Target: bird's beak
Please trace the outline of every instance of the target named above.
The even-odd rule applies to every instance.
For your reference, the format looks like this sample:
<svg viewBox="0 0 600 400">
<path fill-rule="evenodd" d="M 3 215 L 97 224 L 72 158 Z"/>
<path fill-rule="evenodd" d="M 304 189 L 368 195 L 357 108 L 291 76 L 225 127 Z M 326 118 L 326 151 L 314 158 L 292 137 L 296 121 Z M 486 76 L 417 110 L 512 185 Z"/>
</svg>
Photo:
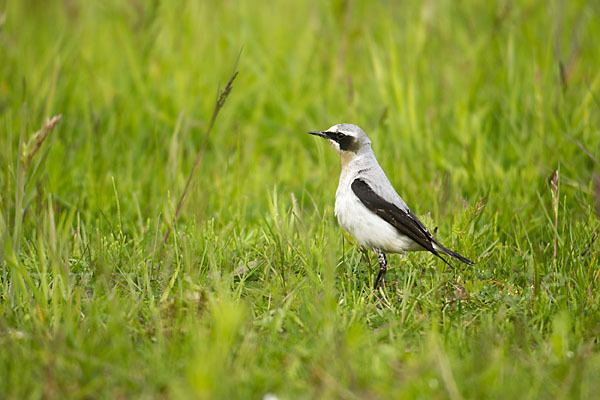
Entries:
<svg viewBox="0 0 600 400">
<path fill-rule="evenodd" d="M 307 133 L 318 136 L 328 139 L 329 139 L 329 136 L 326 134 L 329 132 L 321 131 L 310 131 Z"/>
</svg>

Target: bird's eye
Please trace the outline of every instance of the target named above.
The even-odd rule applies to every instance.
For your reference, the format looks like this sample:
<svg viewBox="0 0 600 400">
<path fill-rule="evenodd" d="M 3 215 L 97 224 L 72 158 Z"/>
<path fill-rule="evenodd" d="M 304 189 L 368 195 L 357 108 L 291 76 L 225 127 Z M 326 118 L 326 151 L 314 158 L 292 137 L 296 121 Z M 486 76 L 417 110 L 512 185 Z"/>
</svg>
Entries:
<svg viewBox="0 0 600 400">
<path fill-rule="evenodd" d="M 337 135 L 339 138 L 342 138 L 346 136 L 346 135 L 340 132 L 338 132 Z"/>
</svg>

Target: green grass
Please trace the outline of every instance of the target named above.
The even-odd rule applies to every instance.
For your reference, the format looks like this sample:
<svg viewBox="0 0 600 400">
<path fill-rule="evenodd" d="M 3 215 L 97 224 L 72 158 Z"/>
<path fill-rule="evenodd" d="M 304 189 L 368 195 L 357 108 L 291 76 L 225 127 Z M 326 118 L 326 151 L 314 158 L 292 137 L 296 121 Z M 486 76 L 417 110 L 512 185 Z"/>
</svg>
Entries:
<svg viewBox="0 0 600 400">
<path fill-rule="evenodd" d="M 206 1 L 60 1 L 0 0 L 0 398 L 261 398 L 269 392 L 281 398 L 594 398 L 600 391 L 600 163 L 600 5 L 594 1 L 331 1 L 307 6 L 304 2 Z M 338 228 L 333 211 L 340 161 L 326 143 L 304 133 L 348 121 L 364 128 L 387 175 L 411 207 L 447 246 L 476 261 L 474 268 L 456 264 L 452 270 L 429 254 L 392 255 L 385 299 L 381 301 L 370 291 L 377 259 L 362 264 L 360 248 Z M 218 89 L 223 88 L 236 67 L 240 73 L 205 147 L 179 219 L 164 246 L 162 242 L 208 125 Z M 63 118 L 25 165 L 26 143 L 48 118 L 58 113 Z M 232 273 L 239 268 L 251 269 L 240 277 Z"/>
</svg>

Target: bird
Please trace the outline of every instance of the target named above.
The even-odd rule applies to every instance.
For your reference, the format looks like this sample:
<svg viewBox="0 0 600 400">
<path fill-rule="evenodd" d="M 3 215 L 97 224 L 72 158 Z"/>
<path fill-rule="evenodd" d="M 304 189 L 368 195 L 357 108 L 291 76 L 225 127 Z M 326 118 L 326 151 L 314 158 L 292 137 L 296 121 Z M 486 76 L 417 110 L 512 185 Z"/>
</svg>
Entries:
<svg viewBox="0 0 600 400">
<path fill-rule="evenodd" d="M 386 253 L 402 253 L 416 251 L 429 251 L 451 266 L 442 255 L 446 255 L 469 265 L 474 265 L 472 261 L 442 245 L 409 208 L 402 198 L 396 191 L 378 162 L 371 147 L 371 140 L 359 126 L 345 123 L 335 125 L 324 131 L 310 131 L 309 134 L 318 136 L 328 140 L 341 159 L 341 172 L 335 198 L 335 215 L 340 226 L 353 237 L 363 248 L 372 249 L 378 257 L 379 271 L 374 283 L 374 289 L 383 288 L 388 265 Z"/>
</svg>

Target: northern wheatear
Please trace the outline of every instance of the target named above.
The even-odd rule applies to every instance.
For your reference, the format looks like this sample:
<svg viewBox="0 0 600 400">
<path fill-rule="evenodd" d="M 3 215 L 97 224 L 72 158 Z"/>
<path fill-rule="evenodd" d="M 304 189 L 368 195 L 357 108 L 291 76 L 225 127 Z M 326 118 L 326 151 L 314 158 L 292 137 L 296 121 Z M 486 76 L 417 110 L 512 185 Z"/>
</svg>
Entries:
<svg viewBox="0 0 600 400">
<path fill-rule="evenodd" d="M 397 193 L 377 161 L 371 147 L 371 141 L 362 129 L 354 124 L 336 124 L 325 131 L 312 131 L 308 133 L 328 139 L 341 158 L 342 168 L 336 195 L 335 214 L 341 227 L 356 239 L 361 246 L 373 249 L 378 257 L 380 270 L 375 281 L 375 288 L 383 283 L 388 265 L 385 253 L 402 253 L 408 251 L 429 251 L 450 265 L 439 253 L 453 257 L 471 266 L 473 262 L 453 251 L 448 249 L 438 242 L 419 219 L 412 213 L 401 197 Z"/>
</svg>

